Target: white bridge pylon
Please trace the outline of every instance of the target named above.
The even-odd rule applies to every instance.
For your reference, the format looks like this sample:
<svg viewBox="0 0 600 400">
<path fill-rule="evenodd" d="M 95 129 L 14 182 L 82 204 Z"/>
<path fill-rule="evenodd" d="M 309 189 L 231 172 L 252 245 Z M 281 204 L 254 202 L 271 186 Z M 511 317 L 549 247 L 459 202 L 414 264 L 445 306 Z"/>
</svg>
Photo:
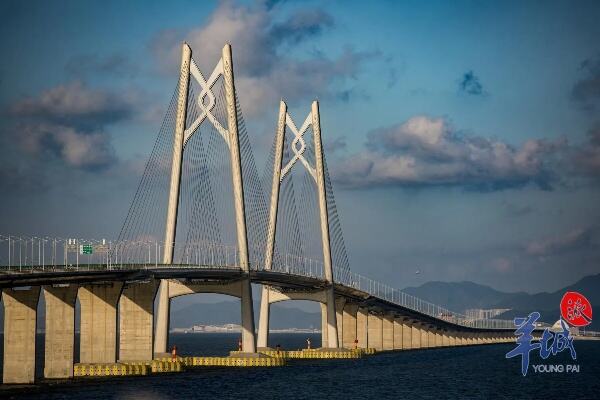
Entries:
<svg viewBox="0 0 600 400">
<path fill-rule="evenodd" d="M 320 125 L 319 105 L 317 101 L 313 101 L 310 112 L 299 129 L 287 112 L 287 106 L 283 99 L 280 103 L 279 115 L 276 134 L 275 151 L 272 182 L 264 268 L 269 271 L 272 267 L 276 233 L 278 211 L 279 195 L 281 184 L 292 168 L 299 162 L 308 172 L 314 180 L 317 190 L 325 278 L 328 284 L 324 294 L 325 311 L 327 324 L 323 339 L 329 348 L 339 348 L 335 307 L 335 300 L 332 261 L 329 231 L 329 218 L 327 208 L 325 185 L 325 176 Z M 258 337 L 258 348 L 268 347 L 268 339 L 271 296 L 271 289 L 263 284 L 260 313 Z M 315 161 L 314 167 L 303 155 L 307 147 L 304 136 L 310 126 L 312 130 L 312 139 L 314 141 Z M 282 166 L 284 149 L 286 128 L 295 136 L 290 144 L 293 155 L 286 165 Z"/>
<path fill-rule="evenodd" d="M 249 272 L 249 262 L 247 232 L 244 205 L 244 195 L 238 132 L 238 125 L 231 45 L 227 44 L 223 47 L 221 58 L 207 80 L 193 61 L 191 48 L 184 42 L 182 51 L 176 119 L 173 146 L 173 154 L 164 241 L 163 265 L 172 265 L 174 250 L 181 182 L 183 156 L 185 145 L 203 122 L 207 120 L 214 126 L 228 146 L 230 153 L 234 202 L 239 267 L 245 272 Z M 256 345 L 252 296 L 250 278 L 245 278 L 241 283 L 238 295 L 241 299 L 242 340 L 243 352 L 256 353 Z M 168 280 L 162 280 L 160 284 L 154 347 L 154 353 L 166 353 L 169 323 L 170 284 Z M 227 120 L 227 128 L 223 127 L 212 113 L 216 103 L 212 87 L 222 75 L 225 89 Z M 201 112 L 188 128 L 186 126 L 188 100 L 196 101 Z M 191 77 L 196 80 L 202 89 L 197 99 L 188 99 L 188 91 Z"/>
</svg>

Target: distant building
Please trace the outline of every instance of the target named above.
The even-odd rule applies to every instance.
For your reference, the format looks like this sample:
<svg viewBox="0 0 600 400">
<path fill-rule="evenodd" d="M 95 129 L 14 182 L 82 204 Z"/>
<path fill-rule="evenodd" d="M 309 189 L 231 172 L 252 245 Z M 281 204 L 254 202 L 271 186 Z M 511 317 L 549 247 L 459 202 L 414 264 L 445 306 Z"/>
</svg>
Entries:
<svg viewBox="0 0 600 400">
<path fill-rule="evenodd" d="M 511 309 L 467 309 L 465 312 L 467 319 L 476 320 L 491 319 Z"/>
</svg>

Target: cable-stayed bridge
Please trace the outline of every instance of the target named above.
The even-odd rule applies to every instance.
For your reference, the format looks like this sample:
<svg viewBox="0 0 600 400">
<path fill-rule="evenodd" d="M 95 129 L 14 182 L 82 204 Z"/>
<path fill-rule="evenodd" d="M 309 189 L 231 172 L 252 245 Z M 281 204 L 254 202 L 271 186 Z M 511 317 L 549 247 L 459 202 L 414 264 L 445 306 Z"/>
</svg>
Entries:
<svg viewBox="0 0 600 400">
<path fill-rule="evenodd" d="M 242 355 L 252 357 L 268 348 L 270 303 L 288 300 L 307 300 L 320 302 L 322 315 L 322 348 L 334 351 L 357 348 L 396 350 L 489 343 L 513 340 L 514 322 L 494 319 L 476 320 L 417 298 L 351 271 L 321 138 L 319 103 L 313 101 L 305 119 L 293 121 L 282 99 L 273 143 L 264 172 L 258 173 L 245 122 L 235 87 L 231 47 L 227 44 L 211 74 L 202 74 L 187 44 L 183 44 L 180 77 L 119 236 L 115 240 L 71 238 L 0 236 L 0 280 L 4 310 L 4 342 L 3 383 L 25 383 L 34 382 L 36 315 L 40 292 L 45 293 L 46 321 L 44 377 L 49 378 L 73 377 L 75 318 L 75 303 L 78 298 L 81 307 L 80 334 L 80 363 L 108 363 L 150 360 L 168 351 L 170 299 L 193 293 L 221 293 L 241 298 Z M 251 283 L 262 285 L 258 328 L 255 326 Z"/>
</svg>

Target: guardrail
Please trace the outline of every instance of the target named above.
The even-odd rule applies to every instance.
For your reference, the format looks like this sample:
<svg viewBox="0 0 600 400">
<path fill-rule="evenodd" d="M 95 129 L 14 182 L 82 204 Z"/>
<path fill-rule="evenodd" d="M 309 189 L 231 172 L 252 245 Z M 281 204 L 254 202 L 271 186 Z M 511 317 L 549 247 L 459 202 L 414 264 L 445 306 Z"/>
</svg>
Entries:
<svg viewBox="0 0 600 400">
<path fill-rule="evenodd" d="M 102 269 L 113 270 L 166 267 L 161 263 L 165 245 L 151 238 L 129 241 L 116 242 L 104 240 L 92 240 L 76 238 L 64 238 L 9 236 L 0 235 L 0 272 L 56 271 L 61 270 L 86 271 L 92 269 Z M 514 329 L 513 320 L 487 319 L 474 319 L 421 299 L 385 284 L 345 269 L 334 267 L 334 282 L 366 293 L 372 296 L 431 317 L 466 327 L 484 329 Z M 178 268 L 223 268 L 230 269 L 238 266 L 238 254 L 237 247 L 208 242 L 197 242 L 183 245 L 174 245 L 174 259 L 179 261 Z M 313 259 L 275 252 L 271 271 L 324 280 L 323 262 Z M 251 265 L 252 270 L 263 270 L 262 265 Z"/>
<path fill-rule="evenodd" d="M 596 337 L 600 338 L 600 332 L 596 331 L 579 330 L 577 336 L 592 337 Z"/>
</svg>

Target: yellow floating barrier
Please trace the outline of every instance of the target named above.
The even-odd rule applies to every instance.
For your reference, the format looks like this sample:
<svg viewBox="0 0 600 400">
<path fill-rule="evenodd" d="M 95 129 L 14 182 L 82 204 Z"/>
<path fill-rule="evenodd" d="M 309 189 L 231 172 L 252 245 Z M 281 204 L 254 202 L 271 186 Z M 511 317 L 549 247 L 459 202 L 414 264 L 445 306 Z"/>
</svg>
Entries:
<svg viewBox="0 0 600 400">
<path fill-rule="evenodd" d="M 286 361 L 282 358 L 268 357 L 238 357 L 232 356 L 230 357 L 189 357 L 186 361 L 187 365 L 192 366 L 212 366 L 235 367 L 263 367 L 284 366 Z"/>
<path fill-rule="evenodd" d="M 149 370 L 148 370 L 147 365 L 140 363 L 130 364 L 126 363 L 102 364 L 86 364 L 80 363 L 74 365 L 74 377 L 79 377 L 96 376 L 100 377 L 107 376 L 124 376 L 147 375 Z"/>
<path fill-rule="evenodd" d="M 273 350 L 258 351 L 262 354 L 264 354 L 274 358 L 293 359 L 354 359 L 363 357 L 365 355 L 371 355 L 375 353 L 375 349 L 370 348 L 368 349 L 357 349 L 333 351 L 317 349 L 304 349 L 295 351 Z M 231 352 L 233 356 L 237 352 Z"/>
</svg>

